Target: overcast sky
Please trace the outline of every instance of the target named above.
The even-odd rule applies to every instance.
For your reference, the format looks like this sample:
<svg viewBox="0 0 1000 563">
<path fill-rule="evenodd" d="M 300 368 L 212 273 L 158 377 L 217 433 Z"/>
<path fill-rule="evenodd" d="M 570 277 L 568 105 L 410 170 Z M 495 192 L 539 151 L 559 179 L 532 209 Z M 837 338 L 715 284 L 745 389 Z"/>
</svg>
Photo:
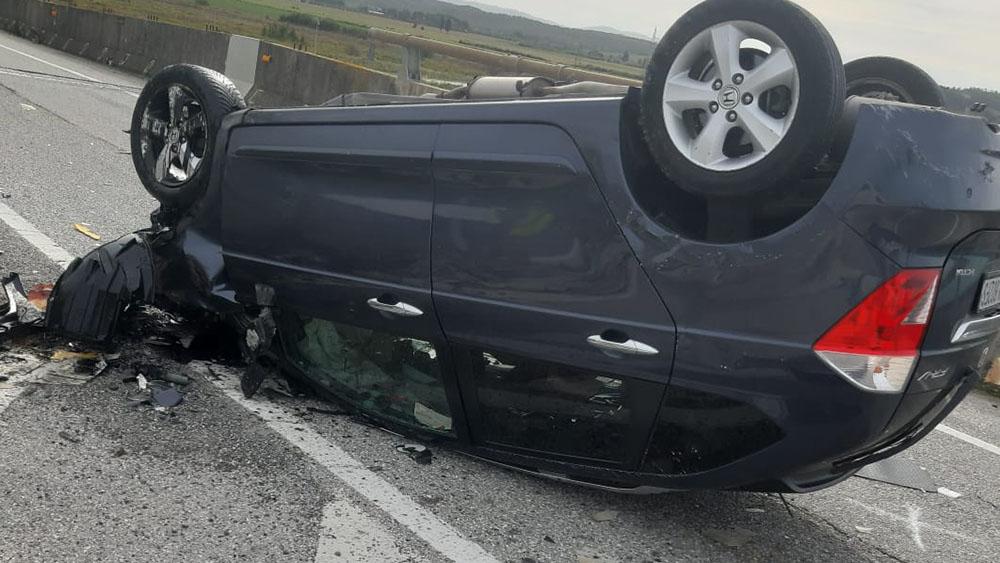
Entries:
<svg viewBox="0 0 1000 563">
<path fill-rule="evenodd" d="M 1000 0 L 797 0 L 824 23 L 835 38 L 845 61 L 868 55 L 887 55 L 906 59 L 921 66 L 943 85 L 976 86 L 1000 90 L 1000 73 L 998 69 L 997 44 L 1000 39 Z M 480 0 L 487 3 L 515 9 L 568 26 L 579 27 L 607 26 L 652 35 L 655 26 L 663 33 L 677 17 L 698 1 L 690 0 Z"/>
</svg>

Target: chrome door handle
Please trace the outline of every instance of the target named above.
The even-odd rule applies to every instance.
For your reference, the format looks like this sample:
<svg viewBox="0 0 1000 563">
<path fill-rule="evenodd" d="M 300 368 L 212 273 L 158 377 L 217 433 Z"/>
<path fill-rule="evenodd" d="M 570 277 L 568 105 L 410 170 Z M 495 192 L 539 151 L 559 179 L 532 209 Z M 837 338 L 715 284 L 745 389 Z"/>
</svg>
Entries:
<svg viewBox="0 0 1000 563">
<path fill-rule="evenodd" d="M 587 342 L 591 345 L 603 351 L 608 352 L 627 355 L 650 356 L 660 354 L 657 349 L 644 343 L 630 339 L 624 342 L 619 342 L 607 340 L 600 335 L 593 335 L 587 338 Z"/>
<path fill-rule="evenodd" d="M 377 298 L 372 298 L 367 301 L 368 306 L 378 311 L 402 317 L 417 317 L 423 315 L 423 311 L 412 305 L 402 302 L 398 302 L 394 304 L 387 304 L 382 302 Z"/>
</svg>

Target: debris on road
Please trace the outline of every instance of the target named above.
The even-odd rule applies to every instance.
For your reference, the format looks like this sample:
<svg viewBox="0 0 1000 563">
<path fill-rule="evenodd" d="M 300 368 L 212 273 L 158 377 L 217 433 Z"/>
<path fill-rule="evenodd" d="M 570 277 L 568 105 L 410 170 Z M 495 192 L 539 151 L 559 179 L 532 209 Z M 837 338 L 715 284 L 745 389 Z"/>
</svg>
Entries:
<svg viewBox="0 0 1000 563">
<path fill-rule="evenodd" d="M 180 404 L 183 400 L 183 395 L 173 387 L 167 387 L 165 388 L 153 388 L 152 395 L 153 402 L 158 406 L 168 408 L 174 407 Z"/>
<path fill-rule="evenodd" d="M 855 526 L 855 530 L 859 533 L 866 534 L 872 533 L 874 530 L 874 528 L 858 526 Z"/>
<path fill-rule="evenodd" d="M 64 440 L 68 442 L 74 443 L 78 443 L 82 442 L 82 438 L 72 434 L 67 431 L 63 430 L 63 431 L 58 432 L 58 436 Z"/>
<path fill-rule="evenodd" d="M 939 487 L 937 490 L 938 493 L 949 498 L 955 499 L 959 498 L 963 496 L 962 494 L 952 490 L 945 487 Z"/>
<path fill-rule="evenodd" d="M 8 332 L 18 326 L 39 327 L 45 317 L 47 300 L 52 288 L 52 284 L 39 284 L 26 291 L 18 274 L 12 273 L 0 281 L 2 286 L 5 306 L 0 315 L 0 335 Z"/>
<path fill-rule="evenodd" d="M 84 235 L 96 241 L 101 241 L 101 236 L 90 229 L 88 225 L 83 223 L 78 223 L 73 225 L 74 229 Z"/>
<path fill-rule="evenodd" d="M 406 454 L 417 463 L 423 465 L 427 465 L 431 464 L 433 456 L 431 450 L 422 445 L 414 444 L 401 444 L 396 447 L 398 452 Z"/>
</svg>

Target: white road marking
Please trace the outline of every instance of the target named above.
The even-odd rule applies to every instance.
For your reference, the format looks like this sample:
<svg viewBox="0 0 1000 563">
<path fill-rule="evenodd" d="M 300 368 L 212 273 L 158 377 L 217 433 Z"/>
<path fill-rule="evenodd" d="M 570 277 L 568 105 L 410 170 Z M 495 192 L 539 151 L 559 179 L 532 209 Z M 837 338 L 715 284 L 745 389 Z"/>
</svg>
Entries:
<svg viewBox="0 0 1000 563">
<path fill-rule="evenodd" d="M 994 445 L 942 424 L 939 424 L 936 428 L 936 430 L 944 433 L 996 455 L 1000 456 L 1000 448 Z"/>
<path fill-rule="evenodd" d="M 5 45 L 0 44 L 0 48 L 13 52 L 17 54 L 35 61 L 52 67 L 62 71 L 93 82 L 104 82 L 96 78 L 87 75 L 35 56 Z M 126 94 L 138 98 L 138 94 L 124 90 L 120 90 Z"/>
<path fill-rule="evenodd" d="M 411 562 L 418 561 L 414 557 L 406 555 L 400 550 L 390 530 L 386 529 L 380 522 L 361 511 L 349 500 L 339 499 L 328 504 L 324 509 L 321 524 L 321 532 L 314 561 L 318 563 L 341 563 L 347 561 Z"/>
<path fill-rule="evenodd" d="M 854 499 L 848 497 L 844 497 L 845 500 L 868 511 L 888 519 L 908 526 L 912 532 L 914 528 L 919 531 L 924 530 L 928 530 L 966 541 L 978 543 L 985 543 L 981 539 L 964 535 L 963 534 L 935 526 L 919 521 L 920 510 L 916 508 L 916 513 L 915 517 L 912 507 L 908 509 L 909 513 L 906 517 L 868 505 Z M 919 534 L 913 539 L 916 543 L 919 539 L 918 547 L 923 544 L 923 540 Z"/>
<path fill-rule="evenodd" d="M 223 377 L 219 380 L 209 378 L 231 399 L 265 422 L 267 426 L 282 436 L 352 489 L 423 540 L 434 549 L 450 560 L 462 563 L 497 563 L 496 559 L 477 544 L 461 536 L 459 532 L 417 503 L 335 444 L 322 437 L 317 431 L 289 411 L 274 403 L 246 399 L 240 390 L 238 380 L 235 375 L 225 370 L 213 367 L 212 372 Z"/>
<path fill-rule="evenodd" d="M 919 519 L 921 514 L 921 508 L 911 507 L 907 507 L 908 513 L 908 521 L 912 539 L 918 548 L 922 551 L 926 551 L 921 534 L 921 524 Z"/>
<path fill-rule="evenodd" d="M 0 202 L 0 219 L 30 244 L 63 269 L 67 268 L 75 257 L 67 252 L 29 222 L 4 203 Z"/>
<path fill-rule="evenodd" d="M 26 384 L 30 383 L 36 379 L 34 372 L 44 362 L 35 356 L 24 354 L 11 353 L 6 357 L 7 361 L 19 361 L 12 373 L 5 374 L 10 378 L 0 385 L 0 415 L 28 388 Z"/>
</svg>

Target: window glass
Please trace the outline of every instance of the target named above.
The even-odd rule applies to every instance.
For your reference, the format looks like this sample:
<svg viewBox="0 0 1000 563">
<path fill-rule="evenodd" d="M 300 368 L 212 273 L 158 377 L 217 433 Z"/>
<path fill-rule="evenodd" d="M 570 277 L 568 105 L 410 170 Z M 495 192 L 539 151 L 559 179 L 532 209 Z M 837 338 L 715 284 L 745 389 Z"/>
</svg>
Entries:
<svg viewBox="0 0 1000 563">
<path fill-rule="evenodd" d="M 452 420 L 440 370 L 436 348 L 430 342 L 342 324 L 320 319 L 298 319 L 285 336 L 290 356 L 308 377 L 365 412 L 425 430 L 452 434 Z"/>
<path fill-rule="evenodd" d="M 473 352 L 473 369 L 481 419 L 480 430 L 485 441 L 535 450 L 609 461 L 622 461 L 626 454 L 628 430 L 633 416 L 627 400 L 630 389 L 626 381 L 599 373 L 550 363 L 533 361 L 505 354 L 480 351 Z"/>
</svg>

